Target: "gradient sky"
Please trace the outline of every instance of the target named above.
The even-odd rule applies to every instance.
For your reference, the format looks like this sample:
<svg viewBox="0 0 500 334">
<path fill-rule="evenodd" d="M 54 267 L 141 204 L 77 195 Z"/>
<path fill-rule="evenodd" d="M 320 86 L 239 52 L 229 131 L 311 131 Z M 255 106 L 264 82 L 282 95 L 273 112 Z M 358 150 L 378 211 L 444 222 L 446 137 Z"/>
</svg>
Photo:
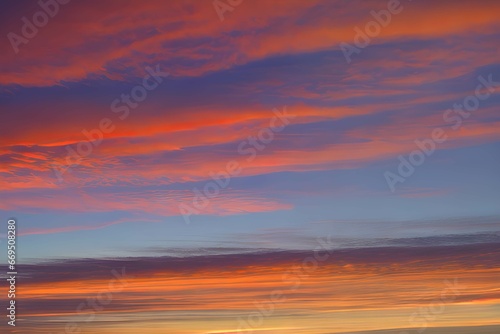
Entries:
<svg viewBox="0 0 500 334">
<path fill-rule="evenodd" d="M 466 119 L 448 110 L 478 92 L 481 77 L 500 83 L 500 1 L 402 0 L 401 11 L 347 62 L 340 43 L 355 45 L 356 27 L 363 29 L 373 18 L 369 11 L 387 10 L 387 1 L 296 0 L 245 0 L 219 17 L 212 1 L 72 1 L 61 6 L 49 22 L 15 52 L 7 35 L 11 32 L 20 35 L 24 17 L 31 19 L 40 8 L 36 1 L 2 2 L 0 13 L 0 164 L 0 216 L 3 222 L 12 216 L 18 220 L 19 262 L 25 265 L 25 327 L 18 333 L 48 333 L 64 327 L 79 303 L 112 279 L 111 269 L 125 267 L 136 277 L 93 322 L 85 322 L 87 333 L 228 333 L 237 328 L 237 318 L 251 311 L 253 301 L 265 299 L 281 283 L 281 275 L 318 246 L 318 238 L 331 237 L 332 254 L 256 332 L 320 334 L 409 327 L 407 319 L 416 307 L 430 303 L 445 287 L 444 280 L 463 279 L 468 289 L 448 306 L 445 314 L 428 327 L 500 325 L 499 257 L 500 253 L 500 85 L 479 89 L 486 97 Z M 397 173 L 400 155 L 406 158 L 439 127 L 448 138 L 392 192 L 384 176 L 387 171 Z M 179 207 L 192 205 L 196 191 L 213 181 L 210 174 L 225 170 L 230 161 L 237 162 L 242 170 L 186 224 Z M 110 119 L 114 127 L 88 155 L 58 178 L 52 166 L 64 164 L 68 151 L 87 139 L 82 132 L 96 130 L 103 119 Z M 143 82 L 150 66 L 169 74 L 122 120 L 111 105 Z M 267 128 L 277 111 L 294 116 L 253 159 L 239 151 L 247 140 Z"/>
</svg>

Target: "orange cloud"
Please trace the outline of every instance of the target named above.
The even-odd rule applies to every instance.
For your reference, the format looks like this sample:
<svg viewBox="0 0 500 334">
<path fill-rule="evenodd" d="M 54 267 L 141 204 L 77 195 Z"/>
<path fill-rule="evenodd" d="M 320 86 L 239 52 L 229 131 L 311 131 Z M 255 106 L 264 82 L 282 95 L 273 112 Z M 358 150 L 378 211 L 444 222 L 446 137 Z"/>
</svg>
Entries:
<svg viewBox="0 0 500 334">
<path fill-rule="evenodd" d="M 136 265 L 133 259 L 118 261 L 126 275 L 121 286 L 113 274 L 104 270 L 113 263 L 98 262 L 103 274 L 97 274 L 95 269 L 85 278 L 66 279 L 61 274 L 56 281 L 38 282 L 30 279 L 24 283 L 20 302 L 31 302 L 34 306 L 38 300 L 53 300 L 42 309 L 35 307 L 23 313 L 26 318 L 43 323 L 51 321 L 57 329 L 59 323 L 50 320 L 82 322 L 95 311 L 89 307 L 82 307 L 78 315 L 75 310 L 83 301 L 96 300 L 101 293 L 109 293 L 113 300 L 99 309 L 99 319 L 128 319 L 133 314 L 138 326 L 149 326 L 153 332 L 162 330 L 172 332 L 211 333 L 237 330 L 241 323 L 250 328 L 251 316 L 265 312 L 263 318 L 254 328 L 265 332 L 271 328 L 294 327 L 300 333 L 321 334 L 326 329 L 341 332 L 418 327 L 407 320 L 420 310 L 438 306 L 444 310 L 426 323 L 430 327 L 487 325 L 495 324 L 497 317 L 491 309 L 500 302 L 500 297 L 495 288 L 499 270 L 493 266 L 493 255 L 482 254 L 478 245 L 463 250 L 442 248 L 434 252 L 400 250 L 397 256 L 391 256 L 395 250 L 381 249 L 334 252 L 325 260 L 305 265 L 304 259 L 313 257 L 313 252 L 290 255 L 282 254 L 280 260 L 276 254 L 242 256 L 228 256 L 224 261 L 212 262 L 207 259 L 186 258 L 142 259 L 143 274 L 133 269 Z M 129 324 L 115 321 L 110 325 L 116 331 Z M 89 332 L 101 333 L 90 324 Z M 267 259 L 262 263 L 254 263 L 254 259 Z M 78 270 L 82 264 L 71 264 Z M 108 288 L 113 280 L 115 289 Z M 156 269 L 163 263 L 166 269 Z M 497 246 L 489 251 L 499 252 Z M 190 261 L 197 264 L 193 266 L 187 265 Z M 48 271 L 45 275 L 56 274 Z"/>
<path fill-rule="evenodd" d="M 54 85 L 64 81 L 78 81 L 95 75 L 113 78 L 124 78 L 119 72 L 107 70 L 112 67 L 120 68 L 133 67 L 137 75 L 143 64 L 168 59 L 188 59 L 197 65 L 191 66 L 179 62 L 168 69 L 175 75 L 201 75 L 208 72 L 217 71 L 272 56 L 310 52 L 338 48 L 339 42 L 352 42 L 355 34 L 353 28 L 371 20 L 370 11 L 385 9 L 387 5 L 386 1 L 357 4 L 356 8 L 339 1 L 282 1 L 278 2 L 252 1 L 239 6 L 226 21 L 220 22 L 211 3 L 202 3 L 195 1 L 176 1 L 172 2 L 150 1 L 140 6 L 131 1 L 118 4 L 107 2 L 91 7 L 81 3 L 74 3 L 61 9 L 60 13 L 32 40 L 16 55 L 12 52 L 5 52 L 0 59 L 5 65 L 0 76 L 0 85 L 17 84 L 28 86 Z M 394 17 L 390 25 L 382 30 L 381 34 L 374 39 L 373 44 L 404 38 L 432 38 L 474 32 L 488 33 L 498 25 L 500 8 L 498 2 L 492 1 L 483 2 L 479 5 L 464 1 L 441 1 L 430 9 L 426 2 L 407 3 L 403 12 Z M 193 43 L 178 48 L 177 43 L 183 40 L 210 40 L 219 42 L 205 44 Z M 19 21 L 13 20 L 7 26 L 12 30 L 19 30 Z M 305 15 L 314 9 L 318 12 L 313 21 Z M 50 61 L 55 51 L 60 57 L 58 61 Z M 232 37 L 231 32 L 239 32 L 239 37 Z M 306 24 L 296 24 L 302 20 L 308 20 Z M 11 51 L 7 40 L 5 50 Z M 38 65 L 32 65 L 35 58 Z M 446 20 L 442 19 L 445 12 Z"/>
</svg>

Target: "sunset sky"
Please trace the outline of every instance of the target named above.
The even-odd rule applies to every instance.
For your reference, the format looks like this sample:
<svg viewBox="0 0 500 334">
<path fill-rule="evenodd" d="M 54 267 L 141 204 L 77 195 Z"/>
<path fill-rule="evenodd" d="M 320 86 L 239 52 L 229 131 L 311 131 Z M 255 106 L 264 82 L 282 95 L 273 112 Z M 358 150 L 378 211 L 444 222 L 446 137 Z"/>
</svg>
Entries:
<svg viewBox="0 0 500 334">
<path fill-rule="evenodd" d="M 2 333 L 140 333 L 206 334 L 233 333 L 278 334 L 284 333 L 323 334 L 382 330 L 376 334 L 489 334 L 500 332 L 500 2 L 495 0 L 365 0 L 213 0 L 132 1 L 24 1 L 3 1 L 0 7 L 0 195 L 2 265 L 6 262 L 6 220 L 17 219 L 19 276 L 18 323 L 14 329 L 1 320 Z M 95 308 L 86 303 L 104 291 L 110 299 Z M 282 298 L 272 299 L 277 290 Z"/>
</svg>

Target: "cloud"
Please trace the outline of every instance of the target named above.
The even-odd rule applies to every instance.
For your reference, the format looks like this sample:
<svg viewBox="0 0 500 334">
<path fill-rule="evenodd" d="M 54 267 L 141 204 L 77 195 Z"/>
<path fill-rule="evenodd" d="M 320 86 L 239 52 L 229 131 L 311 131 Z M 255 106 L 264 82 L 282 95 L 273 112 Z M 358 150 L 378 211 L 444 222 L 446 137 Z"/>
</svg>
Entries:
<svg viewBox="0 0 500 334">
<path fill-rule="evenodd" d="M 496 260 L 500 252 L 500 244 L 496 243 L 453 246 L 429 246 L 416 248 L 392 247 L 332 251 L 316 268 L 300 269 L 305 260 L 314 256 L 313 251 L 261 251 L 242 253 L 177 257 L 155 257 L 65 260 L 22 265 L 23 292 L 18 301 L 24 304 L 23 314 L 27 322 L 23 329 L 38 325 L 57 329 L 68 321 L 76 321 L 91 332 L 108 319 L 126 316 L 127 322 L 117 321 L 111 325 L 115 330 L 133 321 L 139 326 L 149 326 L 157 321 L 161 327 L 196 332 L 199 324 L 204 324 L 203 331 L 237 327 L 236 317 L 245 317 L 255 311 L 255 303 L 265 304 L 272 292 L 280 289 L 287 300 L 274 303 L 275 311 L 266 320 L 267 327 L 272 327 L 293 316 L 297 328 L 311 334 L 320 330 L 318 323 L 340 329 L 336 318 L 342 315 L 344 329 L 356 330 L 365 329 L 358 320 L 361 313 L 368 318 L 391 314 L 393 321 L 390 325 L 372 321 L 370 329 L 408 326 L 408 314 L 435 301 L 447 287 L 443 280 L 457 278 L 461 292 L 445 305 L 456 312 L 466 312 L 474 317 L 481 317 L 482 308 L 497 304 L 500 297 L 493 289 L 496 283 Z M 91 314 L 91 309 L 85 309 L 78 315 L 75 310 L 83 301 L 97 297 L 100 291 L 109 291 L 113 299 L 101 309 L 95 323 L 86 324 L 84 320 Z M 115 291 L 106 290 L 110 282 L 116 280 L 113 270 L 126 278 L 123 287 Z M 467 326 L 473 322 L 464 319 L 453 319 L 442 323 Z M 493 324 L 492 319 L 483 312 L 484 324 Z M 315 313 L 315 324 L 307 319 Z M 215 321 L 207 326 L 206 317 Z M 481 276 L 477 276 L 477 270 L 481 270 Z M 127 314 L 135 314 L 131 319 Z M 324 251 L 319 255 L 329 254 Z"/>
<path fill-rule="evenodd" d="M 337 48 L 340 42 L 352 42 L 355 35 L 353 27 L 363 26 L 373 18 L 369 14 L 371 10 L 381 10 L 387 7 L 386 1 L 360 2 L 352 7 L 341 1 L 292 1 L 273 3 L 254 1 L 237 8 L 230 19 L 220 22 L 211 3 L 201 3 L 194 1 L 172 2 L 151 1 L 139 7 L 132 1 L 126 1 L 119 4 L 103 3 L 92 7 L 76 2 L 62 8 L 56 17 L 16 55 L 12 52 L 4 52 L 0 59 L 3 65 L 0 83 L 4 85 L 15 84 L 27 86 L 40 86 L 60 84 L 65 81 L 78 81 L 93 77 L 124 78 L 137 74 L 139 69 L 148 61 L 161 61 L 175 76 L 197 76 L 277 55 L 313 52 Z M 466 1 L 448 1 L 433 5 L 432 11 L 422 2 L 409 4 L 372 43 L 377 44 L 406 38 L 421 39 L 468 33 L 488 33 L 498 24 L 498 2 L 487 1 L 478 6 Z M 20 21 L 10 17 L 3 25 L 3 30 L 20 32 Z M 446 11 L 447 20 L 440 20 L 442 11 Z M 11 51 L 6 38 L 4 49 Z M 414 29 L 425 21 L 425 27 Z M 56 59 L 51 58 L 54 53 L 60 56 Z M 34 65 L 35 58 L 40 65 Z M 11 67 L 15 62 L 17 69 Z"/>
</svg>

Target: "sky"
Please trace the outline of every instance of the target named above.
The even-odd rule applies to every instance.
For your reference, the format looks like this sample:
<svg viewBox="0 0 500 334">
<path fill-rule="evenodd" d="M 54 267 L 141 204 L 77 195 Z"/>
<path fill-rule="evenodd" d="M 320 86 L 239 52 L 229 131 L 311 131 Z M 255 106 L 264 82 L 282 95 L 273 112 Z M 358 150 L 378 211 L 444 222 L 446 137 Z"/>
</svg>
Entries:
<svg viewBox="0 0 500 334">
<path fill-rule="evenodd" d="M 6 263 L 6 220 L 17 220 L 19 281 L 17 333 L 201 333 L 317 334 L 377 331 L 372 333 L 498 333 L 500 304 L 500 176 L 500 64 L 498 59 L 500 2 L 492 0 L 365 0 L 296 0 L 134 1 L 20 0 L 0 4 L 0 134 L 0 204 L 2 263 Z"/>
</svg>

